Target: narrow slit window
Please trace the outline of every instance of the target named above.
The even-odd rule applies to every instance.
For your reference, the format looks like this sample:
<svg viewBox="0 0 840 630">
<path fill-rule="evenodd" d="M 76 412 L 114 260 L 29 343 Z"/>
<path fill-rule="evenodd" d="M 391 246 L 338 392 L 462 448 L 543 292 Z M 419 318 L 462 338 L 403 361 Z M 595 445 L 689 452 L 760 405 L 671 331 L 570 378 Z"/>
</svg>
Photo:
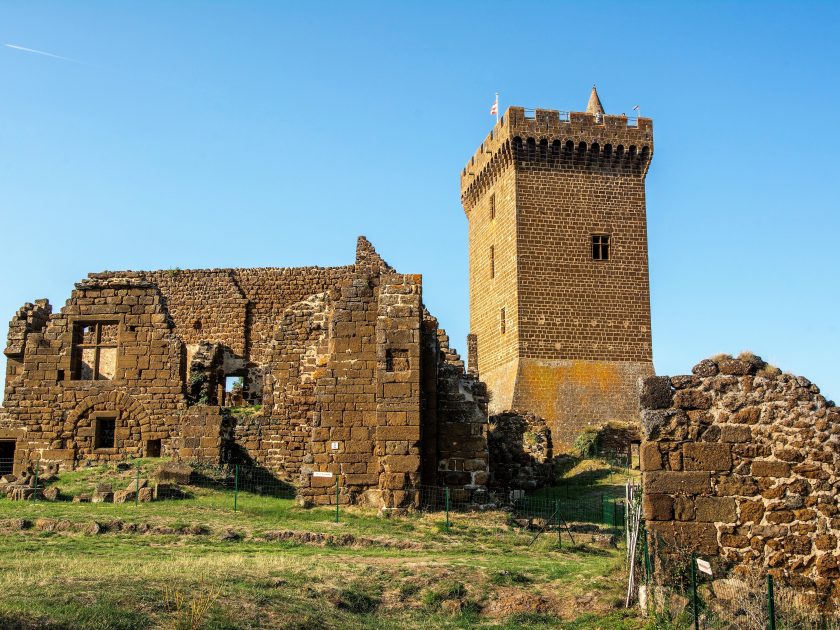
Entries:
<svg viewBox="0 0 840 630">
<path fill-rule="evenodd" d="M 501 334 L 505 334 L 506 332 L 506 313 L 505 308 L 501 308 L 500 311 L 500 330 Z"/>
<path fill-rule="evenodd" d="M 610 236 L 606 235 L 592 235 L 592 260 L 605 261 L 610 259 Z"/>
<path fill-rule="evenodd" d="M 495 277 L 495 253 L 494 246 L 490 245 L 490 262 L 489 260 L 490 267 L 490 277 L 493 278 Z"/>
<path fill-rule="evenodd" d="M 496 216 L 496 196 L 494 192 L 490 197 L 490 220 L 494 220 Z"/>
</svg>

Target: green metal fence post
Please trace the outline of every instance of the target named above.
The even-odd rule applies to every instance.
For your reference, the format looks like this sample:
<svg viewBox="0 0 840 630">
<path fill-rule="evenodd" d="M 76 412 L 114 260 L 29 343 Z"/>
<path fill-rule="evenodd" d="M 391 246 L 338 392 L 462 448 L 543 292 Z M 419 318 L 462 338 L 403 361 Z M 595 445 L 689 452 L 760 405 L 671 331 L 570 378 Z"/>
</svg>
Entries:
<svg viewBox="0 0 840 630">
<path fill-rule="evenodd" d="M 135 492 L 135 507 L 139 507 L 139 501 L 140 479 L 140 462 L 138 459 L 136 467 Z"/>
<path fill-rule="evenodd" d="M 446 531 L 449 531 L 450 525 L 449 517 L 450 497 L 450 491 L 449 487 L 445 487 L 445 527 Z"/>
<path fill-rule="evenodd" d="M 38 486 L 39 468 L 40 460 L 36 460 L 35 474 L 34 481 L 34 486 L 33 501 L 37 501 Z"/>
<path fill-rule="evenodd" d="M 695 630 L 699 630 L 699 617 L 697 593 L 696 572 L 696 555 L 692 552 L 691 559 L 691 572 L 692 594 L 692 602 L 694 622 L 694 626 Z"/>
<path fill-rule="evenodd" d="M 767 587 L 768 609 L 768 626 L 769 630 L 775 630 L 776 626 L 774 591 L 773 577 L 768 572 L 767 579 Z"/>
<path fill-rule="evenodd" d="M 239 471 L 239 465 L 235 463 L 234 469 L 235 467 L 234 490 L 234 512 L 236 512 L 238 507 L 238 503 Z"/>
<path fill-rule="evenodd" d="M 339 485 L 339 476 L 340 475 L 336 474 L 335 501 L 335 522 L 338 523 L 339 521 L 339 494 L 340 490 Z"/>
</svg>

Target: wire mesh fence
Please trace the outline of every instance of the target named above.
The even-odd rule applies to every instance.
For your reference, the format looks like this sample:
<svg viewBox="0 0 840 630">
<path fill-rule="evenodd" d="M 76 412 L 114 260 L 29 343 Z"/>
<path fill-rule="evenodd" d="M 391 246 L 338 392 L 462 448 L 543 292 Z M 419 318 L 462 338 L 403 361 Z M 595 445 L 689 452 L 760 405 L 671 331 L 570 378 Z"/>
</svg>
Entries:
<svg viewBox="0 0 840 630">
<path fill-rule="evenodd" d="M 839 602 L 829 593 L 820 593 L 815 589 L 785 579 L 761 567 L 748 568 L 742 565 L 733 565 L 718 557 L 704 557 L 666 543 L 650 534 L 643 534 L 643 544 L 639 547 L 638 574 L 640 604 L 653 619 L 654 627 L 669 628 L 764 630 L 840 630 L 840 614 L 836 609 Z"/>
<path fill-rule="evenodd" d="M 18 474 L 7 473 L 0 477 L 0 495 L 15 500 L 126 504 L 138 506 L 149 502 L 197 499 L 206 502 L 211 500 L 214 508 L 238 511 L 267 508 L 266 501 L 272 499 L 295 499 L 296 489 L 291 482 L 280 479 L 263 467 L 251 464 L 211 465 L 199 462 L 179 463 L 157 458 L 145 458 L 110 464 L 92 465 L 59 474 L 57 466 L 43 464 L 37 461 L 18 469 Z M 546 496 L 532 496 L 519 492 L 491 492 L 484 488 L 466 489 L 424 485 L 417 488 L 415 506 L 425 513 L 438 512 L 447 528 L 450 522 L 449 513 L 494 510 L 509 512 L 511 525 L 527 529 L 556 529 L 583 524 L 616 528 L 624 527 L 625 507 L 621 500 L 604 493 L 581 495 L 579 488 L 552 488 Z M 336 506 L 344 510 L 346 490 L 340 486 L 340 477 L 336 482 Z M 14 462 L 0 460 L 0 470 L 12 471 Z"/>
</svg>

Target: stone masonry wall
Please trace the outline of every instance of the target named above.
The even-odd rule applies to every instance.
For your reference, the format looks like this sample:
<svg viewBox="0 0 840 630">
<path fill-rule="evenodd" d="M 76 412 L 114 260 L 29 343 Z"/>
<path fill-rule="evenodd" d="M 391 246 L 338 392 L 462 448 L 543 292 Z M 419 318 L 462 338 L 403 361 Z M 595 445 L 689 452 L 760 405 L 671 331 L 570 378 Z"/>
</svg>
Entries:
<svg viewBox="0 0 840 630">
<path fill-rule="evenodd" d="M 637 422 L 640 379 L 653 375 L 650 318 L 645 189 L 645 178 L 653 153 L 652 121 L 643 118 L 631 125 L 625 116 L 598 116 L 538 109 L 531 115 L 522 108 L 510 107 L 461 173 L 461 198 L 469 221 L 471 326 L 477 358 L 477 371 L 491 391 L 490 413 L 515 409 L 547 418 L 558 450 L 568 449 L 579 432 L 611 422 Z M 592 254 L 592 235 L 609 236 L 609 259 L 595 261 Z"/>
<path fill-rule="evenodd" d="M 840 409 L 819 394 L 819 389 L 805 378 L 781 373 L 753 355 L 743 355 L 737 359 L 725 356 L 700 362 L 689 376 L 653 377 L 645 381 L 642 396 L 644 441 L 641 450 L 644 495 L 643 506 L 647 527 L 666 554 L 680 548 L 709 556 L 714 555 L 733 565 L 763 567 L 797 585 L 814 588 L 823 599 L 840 596 Z"/>
<path fill-rule="evenodd" d="M 414 505 L 421 481 L 473 488 L 486 484 L 486 391 L 476 377 L 465 374 L 462 362 L 423 305 L 421 276 L 396 273 L 363 237 L 358 240 L 355 265 L 327 269 L 177 270 L 93 274 L 78 285 L 64 308 L 55 315 L 46 300 L 25 305 L 12 320 L 6 353 L 9 358 L 5 403 L 0 419 L 0 440 L 15 440 L 16 467 L 34 458 L 72 468 L 82 461 L 114 461 L 151 452 L 188 459 L 256 464 L 287 482 L 299 483 L 302 500 L 311 503 L 334 503 L 336 481 L 342 489 L 339 500 L 394 508 Z M 228 376 L 245 376 L 246 401 L 263 403 L 237 411 L 223 389 Z M 101 445 L 103 425 L 109 445 Z"/>
</svg>

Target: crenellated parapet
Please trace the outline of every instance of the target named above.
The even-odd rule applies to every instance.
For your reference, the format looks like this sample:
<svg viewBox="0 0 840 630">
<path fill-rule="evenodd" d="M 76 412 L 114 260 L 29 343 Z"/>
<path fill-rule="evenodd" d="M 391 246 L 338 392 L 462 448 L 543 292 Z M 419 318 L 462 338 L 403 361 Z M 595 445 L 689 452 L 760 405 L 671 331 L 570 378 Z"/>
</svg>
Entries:
<svg viewBox="0 0 840 630">
<path fill-rule="evenodd" d="M 461 199 L 467 213 L 482 194 L 511 163 L 531 163 L 553 168 L 584 170 L 600 170 L 642 177 L 646 175 L 653 153 L 653 139 L 652 120 L 648 118 L 629 118 L 624 115 L 607 115 L 540 109 L 530 110 L 520 107 L 510 107 L 496 124 L 462 171 L 460 178 Z"/>
</svg>

